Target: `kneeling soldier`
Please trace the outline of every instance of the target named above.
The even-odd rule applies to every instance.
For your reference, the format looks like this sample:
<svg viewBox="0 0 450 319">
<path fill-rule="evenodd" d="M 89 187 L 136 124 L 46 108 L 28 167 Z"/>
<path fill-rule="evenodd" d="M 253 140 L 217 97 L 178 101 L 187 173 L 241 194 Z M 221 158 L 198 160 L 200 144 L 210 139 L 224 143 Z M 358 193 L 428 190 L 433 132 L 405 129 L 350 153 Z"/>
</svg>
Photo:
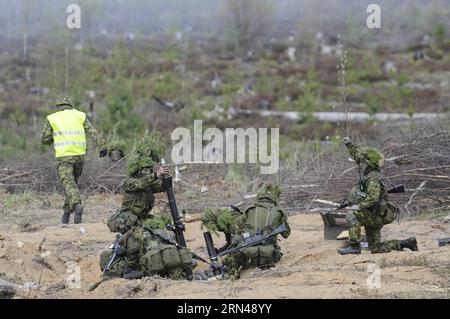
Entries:
<svg viewBox="0 0 450 319">
<path fill-rule="evenodd" d="M 360 245 L 361 239 L 361 226 L 364 226 L 368 243 L 369 249 L 372 253 L 385 253 L 394 250 L 401 250 L 404 248 L 408 248 L 413 251 L 418 251 L 416 237 L 411 237 L 404 240 L 397 240 L 381 241 L 381 230 L 384 225 L 394 221 L 398 213 L 398 208 L 388 201 L 388 194 L 382 181 L 382 177 L 380 167 L 383 161 L 383 157 L 377 150 L 368 147 L 360 148 L 355 145 L 346 137 L 343 141 L 349 152 L 354 159 L 358 166 L 360 177 L 359 183 L 353 190 L 350 195 L 352 207 L 354 211 L 347 214 L 347 222 L 350 227 L 349 232 L 350 247 L 338 250 L 339 254 L 343 255 L 348 254 L 361 254 L 361 249 Z"/>
<path fill-rule="evenodd" d="M 212 230 L 218 230 L 224 232 L 227 240 L 226 246 L 218 250 L 219 252 L 229 248 L 237 247 L 245 243 L 245 236 L 266 235 L 270 233 L 279 226 L 284 223 L 287 229 L 281 234 L 283 238 L 288 238 L 290 234 L 290 228 L 288 223 L 286 214 L 278 207 L 279 198 L 281 193 L 280 189 L 269 184 L 265 184 L 258 190 L 256 201 L 245 209 L 244 213 L 240 217 L 229 211 L 220 211 L 215 215 L 213 211 L 205 212 L 202 219 L 203 225 Z M 273 236 L 262 243 L 253 246 L 247 247 L 224 258 L 223 263 L 228 269 L 230 277 L 236 279 L 240 277 L 240 270 L 247 269 L 252 267 L 267 268 L 272 267 L 282 258 L 282 253 L 277 241 L 277 236 Z M 215 220 L 215 223 L 210 223 Z"/>
<path fill-rule="evenodd" d="M 160 156 L 154 135 L 150 134 L 145 136 L 136 146 L 128 162 L 128 176 L 124 185 L 125 192 L 121 209 L 109 218 L 107 224 L 111 231 L 123 234 L 118 241 L 119 252 L 111 268 L 105 271 L 114 252 L 109 250 L 102 253 L 100 265 L 105 275 L 122 277 L 131 279 L 154 274 L 158 274 L 162 276 L 180 277 L 178 270 L 186 270 L 193 266 L 190 253 L 186 248 L 177 248 L 173 245 L 167 243 L 164 239 L 172 238 L 173 234 L 165 229 L 166 223 L 151 214 L 155 200 L 154 193 L 162 192 L 162 176 L 169 174 L 168 166 L 161 166 L 154 172 L 154 166 L 159 160 Z"/>
</svg>

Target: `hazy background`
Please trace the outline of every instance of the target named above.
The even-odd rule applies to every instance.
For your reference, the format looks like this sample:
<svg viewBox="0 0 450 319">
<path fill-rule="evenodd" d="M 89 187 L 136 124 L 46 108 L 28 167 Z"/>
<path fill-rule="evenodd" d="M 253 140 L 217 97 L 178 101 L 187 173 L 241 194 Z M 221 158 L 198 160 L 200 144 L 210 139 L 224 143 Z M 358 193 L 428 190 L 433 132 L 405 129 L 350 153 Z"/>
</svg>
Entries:
<svg viewBox="0 0 450 319">
<path fill-rule="evenodd" d="M 147 36 L 157 33 L 162 33 L 182 31 L 211 33 L 220 38 L 225 37 L 232 27 L 227 18 L 226 0 L 134 0 L 130 1 L 114 0 L 87 0 L 83 1 L 49 0 L 0 0 L 0 24 L 2 41 L 14 39 L 27 32 L 30 38 L 36 41 L 48 40 L 64 30 L 67 15 L 65 11 L 68 4 L 76 3 L 82 7 L 82 27 L 79 33 L 79 38 L 86 41 L 103 33 L 118 34 L 134 33 Z M 365 9 L 369 3 L 378 3 L 382 9 L 382 23 L 383 29 L 379 32 L 389 44 L 400 45 L 412 37 L 431 32 L 441 23 L 449 30 L 450 16 L 450 0 L 390 0 L 368 1 L 325 0 L 321 1 L 309 0 L 283 0 L 271 1 L 261 0 L 259 1 L 250 1 L 268 7 L 270 19 L 266 19 L 262 12 L 268 8 L 260 9 L 260 12 L 252 12 L 254 19 L 261 18 L 262 22 L 268 22 L 259 31 L 264 32 L 264 38 L 291 33 L 306 32 L 311 29 L 328 33 L 351 35 L 355 39 L 365 36 L 380 36 L 368 30 L 365 25 L 367 16 Z"/>
<path fill-rule="evenodd" d="M 119 140 L 128 151 L 136 138 L 146 129 L 157 129 L 167 140 L 176 126 L 191 127 L 194 119 L 203 119 L 206 127 L 280 127 L 282 144 L 287 147 L 285 157 L 296 159 L 290 145 L 297 143 L 327 143 L 334 138 L 380 125 L 375 119 L 376 114 L 382 112 L 399 112 L 410 116 L 420 112 L 445 112 L 449 110 L 449 54 L 450 0 L 385 0 L 381 1 L 315 0 L 146 0 L 126 1 L 0 0 L 0 159 L 52 155 L 48 147 L 41 146 L 38 139 L 46 115 L 54 111 L 54 97 L 65 90 L 72 95 L 78 108 L 87 111 L 93 123 L 112 141 Z M 366 123 L 354 125 L 316 120 L 313 113 L 320 111 L 366 112 L 375 117 Z M 264 118 L 242 114 L 242 110 L 257 113 L 262 110 L 299 112 L 303 114 L 298 120 L 287 120 L 274 117 Z M 381 6 L 381 29 L 368 29 L 366 7 L 373 1 Z M 68 29 L 66 7 L 73 3 L 81 5 L 81 29 Z"/>
<path fill-rule="evenodd" d="M 177 127 L 192 128 L 194 120 L 203 120 L 203 128 L 280 128 L 280 170 L 276 175 L 260 176 L 258 165 L 242 164 L 194 165 L 183 172 L 185 183 L 177 192 L 177 199 L 192 210 L 238 201 L 263 179 L 283 185 L 283 207 L 295 212 L 310 207 L 314 198 L 339 200 L 358 178 L 342 142 L 342 136 L 350 136 L 356 143 L 378 147 L 388 159 L 384 172 L 396 182 L 405 184 L 410 191 L 395 197 L 408 215 L 449 204 L 450 146 L 448 139 L 450 103 L 450 0 L 386 0 L 382 1 L 318 0 L 213 0 L 66 1 L 0 0 L 0 187 L 7 192 L 4 198 L 24 190 L 47 194 L 61 188 L 55 169 L 52 146 L 42 146 L 39 139 L 46 116 L 55 111 L 54 98 L 62 92 L 70 92 L 78 109 L 86 111 L 92 122 L 108 140 L 108 149 L 129 151 L 147 129 L 161 132 L 160 146 L 165 148 L 166 158 L 170 163 L 171 133 Z M 98 159 L 98 151 L 89 139 L 87 159 L 80 186 L 83 191 L 117 193 L 125 174 L 125 161 L 110 170 L 112 163 L 109 159 Z M 81 5 L 81 30 L 71 30 L 66 27 L 67 5 L 73 3 Z M 381 29 L 368 29 L 366 8 L 371 2 L 381 6 Z M 428 188 L 418 194 L 413 191 L 425 181 Z M 402 120 L 385 120 L 395 112 Z M 361 121 L 355 120 L 355 116 L 363 112 L 367 117 Z"/>
</svg>

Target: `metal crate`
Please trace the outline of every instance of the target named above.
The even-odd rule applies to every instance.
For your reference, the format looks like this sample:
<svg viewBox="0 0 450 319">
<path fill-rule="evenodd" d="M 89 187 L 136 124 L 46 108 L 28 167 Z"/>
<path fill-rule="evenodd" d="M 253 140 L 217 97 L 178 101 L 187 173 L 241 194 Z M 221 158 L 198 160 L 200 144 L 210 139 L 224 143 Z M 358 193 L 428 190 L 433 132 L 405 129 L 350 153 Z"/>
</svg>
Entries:
<svg viewBox="0 0 450 319">
<path fill-rule="evenodd" d="M 322 218 L 324 223 L 324 238 L 327 240 L 336 240 L 338 235 L 342 232 L 348 229 L 348 225 L 346 219 L 347 214 L 343 212 L 325 212 L 320 214 Z"/>
</svg>

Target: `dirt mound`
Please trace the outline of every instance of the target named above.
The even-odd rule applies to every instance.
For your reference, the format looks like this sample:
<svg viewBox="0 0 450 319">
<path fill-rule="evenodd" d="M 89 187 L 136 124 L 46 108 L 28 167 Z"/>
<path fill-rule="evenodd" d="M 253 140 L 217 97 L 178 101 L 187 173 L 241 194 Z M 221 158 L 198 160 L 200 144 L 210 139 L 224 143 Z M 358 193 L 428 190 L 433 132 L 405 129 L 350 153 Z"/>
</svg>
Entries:
<svg viewBox="0 0 450 319">
<path fill-rule="evenodd" d="M 357 256 L 339 256 L 335 250 L 344 245 L 344 241 L 327 241 L 323 239 L 322 221 L 319 215 L 295 215 L 290 218 L 293 231 L 290 239 L 279 241 L 285 254 L 280 263 L 274 268 L 262 271 L 257 269 L 245 271 L 239 281 L 227 281 L 211 280 L 207 282 L 174 281 L 158 277 L 149 277 L 137 280 L 114 279 L 98 284 L 101 274 L 98 262 L 100 252 L 105 249 L 114 238 L 104 223 L 96 223 L 64 226 L 50 226 L 40 225 L 32 232 L 23 231 L 23 227 L 16 225 L 3 225 L 0 230 L 0 285 L 2 293 L 14 298 L 328 298 L 431 297 L 450 297 L 450 269 L 448 262 L 450 255 L 450 247 L 438 247 L 436 239 L 445 236 L 445 232 L 450 232 L 450 226 L 444 222 L 419 220 L 396 223 L 386 226 L 383 235 L 388 238 L 403 238 L 410 235 L 418 236 L 420 252 L 407 251 L 373 255 L 366 251 Z M 189 247 L 201 255 L 206 255 L 199 222 L 187 224 L 187 239 Z M 379 288 L 371 289 L 367 282 L 371 275 L 371 267 L 378 267 L 380 274 Z M 197 269 L 203 269 L 208 266 L 200 262 Z M 216 242 L 219 246 L 223 238 L 217 238 Z"/>
</svg>

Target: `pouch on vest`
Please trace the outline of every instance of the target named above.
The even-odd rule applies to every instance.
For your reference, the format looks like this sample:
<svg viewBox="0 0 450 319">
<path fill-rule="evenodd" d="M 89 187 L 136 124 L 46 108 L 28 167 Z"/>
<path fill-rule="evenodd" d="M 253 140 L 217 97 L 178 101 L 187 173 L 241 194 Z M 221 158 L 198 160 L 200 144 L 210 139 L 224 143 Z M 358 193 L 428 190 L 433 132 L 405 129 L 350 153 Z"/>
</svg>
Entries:
<svg viewBox="0 0 450 319">
<path fill-rule="evenodd" d="M 181 265 L 181 261 L 179 253 L 177 248 L 171 245 L 167 245 L 162 249 L 161 253 L 162 255 L 162 260 L 166 268 L 166 269 L 175 268 Z"/>
<path fill-rule="evenodd" d="M 242 252 L 247 258 L 252 259 L 257 259 L 259 254 L 259 251 L 258 246 L 253 246 L 249 247 L 242 249 Z"/>
<path fill-rule="evenodd" d="M 182 263 L 182 259 L 181 259 L 177 248 L 171 245 L 161 244 L 161 248 L 158 250 L 150 250 L 143 256 L 141 260 L 141 264 L 143 265 L 144 269 L 147 274 L 154 274 L 165 275 L 169 269 L 179 267 Z"/>
<path fill-rule="evenodd" d="M 242 253 L 245 257 L 245 261 L 244 268 L 255 266 L 257 266 L 258 258 L 259 254 L 259 250 L 257 246 L 251 246 L 253 247 L 248 247 L 244 249 L 242 249 Z"/>
<path fill-rule="evenodd" d="M 108 226 L 111 232 L 118 232 L 122 234 L 126 233 L 131 228 L 137 224 L 138 218 L 133 214 L 128 212 L 122 211 L 118 211 L 109 218 L 107 222 L 107 226 Z"/>
<path fill-rule="evenodd" d="M 179 250 L 178 248 L 179 258 L 180 256 L 181 267 L 186 268 L 184 267 L 192 266 L 193 263 L 190 251 L 186 248 L 180 248 Z"/>
<path fill-rule="evenodd" d="M 262 245 L 264 246 L 259 246 L 259 259 L 258 266 L 263 266 L 270 265 L 274 263 L 274 255 L 275 249 L 273 245 Z"/>
<path fill-rule="evenodd" d="M 165 268 L 164 265 L 160 251 L 154 251 L 150 250 L 142 257 L 141 262 L 141 263 L 146 274 L 152 275 L 153 274 L 161 274 Z"/>
<path fill-rule="evenodd" d="M 263 266 L 275 263 L 274 256 L 275 249 L 273 245 L 261 245 L 259 246 L 254 246 L 246 248 L 242 250 L 243 253 L 246 257 L 249 263 L 245 266 Z"/>
<path fill-rule="evenodd" d="M 360 186 L 357 186 L 353 187 L 347 198 L 348 203 L 352 204 L 350 205 L 355 205 L 359 204 L 367 198 L 367 194 L 366 193 L 361 191 L 359 187 Z"/>
<path fill-rule="evenodd" d="M 383 210 L 382 215 L 383 223 L 385 224 L 389 224 L 393 222 L 398 216 L 399 212 L 399 208 L 396 206 L 388 202 L 386 205 L 386 208 Z"/>
<path fill-rule="evenodd" d="M 141 251 L 143 242 L 141 238 L 139 238 L 139 232 L 138 234 L 136 229 L 135 231 L 126 233 L 125 236 L 122 237 L 125 244 L 121 244 L 125 247 L 125 254 L 129 256 L 131 256 L 137 254 Z"/>
</svg>

